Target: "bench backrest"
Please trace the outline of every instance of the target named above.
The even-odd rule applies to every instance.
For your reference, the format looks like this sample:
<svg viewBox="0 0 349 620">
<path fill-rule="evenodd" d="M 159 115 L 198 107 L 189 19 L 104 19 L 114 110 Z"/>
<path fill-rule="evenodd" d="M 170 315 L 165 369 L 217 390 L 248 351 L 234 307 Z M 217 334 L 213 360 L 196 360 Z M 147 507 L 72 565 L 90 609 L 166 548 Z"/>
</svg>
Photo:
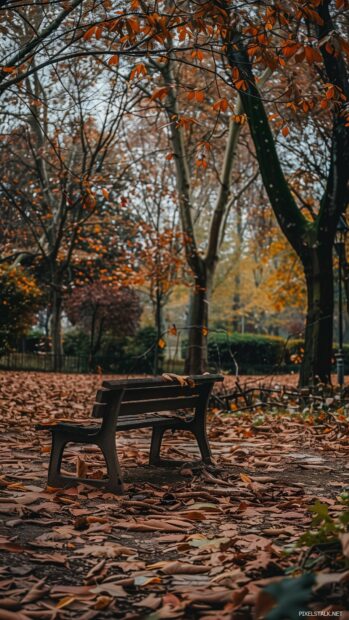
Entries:
<svg viewBox="0 0 349 620">
<path fill-rule="evenodd" d="M 92 417 L 103 417 L 108 405 L 112 404 L 113 396 L 119 394 L 120 390 L 124 390 L 119 416 L 128 415 L 136 415 L 142 413 L 150 413 L 171 410 L 196 408 L 200 402 L 204 405 L 215 382 L 224 380 L 221 375 L 200 375 L 191 377 L 186 384 L 182 385 L 176 381 L 170 382 L 163 377 L 153 377 L 146 379 L 135 379 L 103 382 L 102 390 L 98 390 L 96 402 L 92 413 Z"/>
</svg>

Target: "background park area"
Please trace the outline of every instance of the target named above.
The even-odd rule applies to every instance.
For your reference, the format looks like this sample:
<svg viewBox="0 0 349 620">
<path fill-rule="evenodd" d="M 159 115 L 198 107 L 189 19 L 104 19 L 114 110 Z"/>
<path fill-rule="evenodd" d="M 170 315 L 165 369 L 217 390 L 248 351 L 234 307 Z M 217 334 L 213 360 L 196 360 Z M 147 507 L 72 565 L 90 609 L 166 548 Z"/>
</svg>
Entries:
<svg viewBox="0 0 349 620">
<path fill-rule="evenodd" d="M 292 3 L 218 0 L 91 0 L 43 1 L 3 0 L 0 4 L 0 413 L 2 428 L 0 455 L 0 620 L 71 619 L 296 620 L 303 613 L 349 619 L 349 465 L 349 390 L 345 380 L 349 369 L 349 225 L 349 11 L 348 0 L 296 0 Z M 213 388 L 207 406 L 207 431 L 213 459 L 200 462 L 192 432 L 166 432 L 160 454 L 173 461 L 172 467 L 148 465 L 151 429 L 138 427 L 115 435 L 125 485 L 123 496 L 92 484 L 107 475 L 101 451 L 94 445 L 69 444 L 63 459 L 63 473 L 85 479 L 87 483 L 59 488 L 46 483 L 51 448 L 49 432 L 37 432 L 36 424 L 82 424 L 87 421 L 104 382 L 166 376 L 153 381 L 176 381 L 187 395 L 195 388 L 182 375 L 205 381 L 204 373 L 224 376 Z"/>
</svg>

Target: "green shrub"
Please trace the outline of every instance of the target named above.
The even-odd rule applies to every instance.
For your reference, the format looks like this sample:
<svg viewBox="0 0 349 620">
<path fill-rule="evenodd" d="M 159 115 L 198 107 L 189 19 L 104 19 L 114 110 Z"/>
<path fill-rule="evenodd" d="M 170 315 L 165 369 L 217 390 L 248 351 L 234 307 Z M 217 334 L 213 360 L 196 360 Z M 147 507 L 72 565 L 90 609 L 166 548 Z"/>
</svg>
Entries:
<svg viewBox="0 0 349 620">
<path fill-rule="evenodd" d="M 93 368 L 100 366 L 104 372 L 121 373 L 144 373 L 151 374 L 153 371 L 155 344 L 156 344 L 156 330 L 152 327 L 144 327 L 137 332 L 134 336 L 129 336 L 118 340 L 110 336 L 104 339 L 102 343 L 100 352 L 94 357 L 91 363 Z"/>
<path fill-rule="evenodd" d="M 259 374 L 298 371 L 301 362 L 304 349 L 304 342 L 300 339 L 286 339 L 281 337 L 256 334 L 244 334 L 234 333 L 230 335 L 226 333 L 211 333 L 208 338 L 208 352 L 209 366 L 211 370 L 222 370 L 235 374 L 237 367 L 239 374 Z M 344 365 L 349 369 L 349 345 L 344 345 Z M 335 366 L 335 356 L 333 362 Z"/>
<path fill-rule="evenodd" d="M 148 326 L 139 330 L 135 336 L 128 337 L 123 348 L 124 357 L 123 362 L 123 372 L 152 373 L 154 364 L 154 356 L 157 339 L 155 327 Z"/>
<path fill-rule="evenodd" d="M 70 356 L 88 356 L 89 352 L 89 336 L 81 330 L 77 329 L 72 329 L 64 333 L 63 345 L 64 349 L 64 354 Z"/>
<path fill-rule="evenodd" d="M 210 367 L 234 373 L 238 370 L 242 374 L 256 373 L 269 371 L 277 367 L 285 365 L 285 342 L 281 337 L 252 334 L 244 334 L 234 333 L 231 335 L 224 333 L 218 333 L 209 335 L 208 342 L 208 354 Z"/>
</svg>

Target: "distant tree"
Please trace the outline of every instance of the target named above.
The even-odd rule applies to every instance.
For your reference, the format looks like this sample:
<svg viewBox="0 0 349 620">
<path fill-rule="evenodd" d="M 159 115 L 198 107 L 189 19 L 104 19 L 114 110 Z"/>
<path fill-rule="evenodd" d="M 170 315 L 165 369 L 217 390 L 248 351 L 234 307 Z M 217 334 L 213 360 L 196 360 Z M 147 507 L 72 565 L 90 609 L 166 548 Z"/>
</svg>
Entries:
<svg viewBox="0 0 349 620">
<path fill-rule="evenodd" d="M 100 348 L 103 336 L 108 332 L 112 332 L 117 337 L 133 335 L 138 327 L 140 317 L 142 312 L 137 294 L 131 288 L 120 288 L 100 282 L 96 282 L 86 286 L 75 288 L 66 302 L 66 309 L 69 320 L 75 325 L 80 326 L 90 336 L 90 354 L 91 358 L 97 354 Z"/>
<path fill-rule="evenodd" d="M 77 66 L 65 72 L 65 81 L 58 81 L 55 75 L 45 76 L 40 80 L 38 74 L 26 80 L 26 92 L 17 114 L 16 109 L 1 130 L 0 165 L 0 192 L 5 210 L 13 213 L 8 225 L 7 236 L 9 240 L 2 253 L 4 258 L 34 269 L 46 294 L 50 311 L 49 325 L 55 369 L 59 370 L 62 351 L 61 319 L 66 288 L 74 278 L 74 267 L 77 251 L 84 244 L 94 256 L 102 245 L 96 242 L 95 224 L 98 220 L 100 229 L 118 201 L 112 201 L 120 190 L 121 178 L 125 171 L 118 157 L 122 147 L 116 137 L 124 109 L 123 98 L 125 86 L 116 73 L 104 85 L 104 101 L 95 117 L 91 115 L 89 106 L 98 77 L 92 67 L 87 78 L 81 67 Z M 118 143 L 118 156 L 114 150 Z M 115 111 L 116 100 L 119 104 Z"/>
<path fill-rule="evenodd" d="M 14 338 L 25 334 L 32 324 L 34 316 L 39 307 L 40 297 L 40 291 L 34 279 L 25 272 L 21 267 L 15 268 L 10 268 L 0 265 L 0 349 L 6 349 Z"/>
</svg>

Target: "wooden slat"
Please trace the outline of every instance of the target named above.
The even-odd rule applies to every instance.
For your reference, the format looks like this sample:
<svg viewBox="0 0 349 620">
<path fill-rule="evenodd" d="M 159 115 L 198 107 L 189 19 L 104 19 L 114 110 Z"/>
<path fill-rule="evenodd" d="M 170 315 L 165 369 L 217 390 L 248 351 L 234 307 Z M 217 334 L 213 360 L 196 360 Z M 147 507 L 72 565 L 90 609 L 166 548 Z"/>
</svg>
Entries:
<svg viewBox="0 0 349 620">
<path fill-rule="evenodd" d="M 167 385 L 167 386 L 174 385 L 180 385 L 179 380 L 169 381 L 164 376 L 153 376 L 155 377 L 142 378 L 126 379 L 109 381 L 109 380 L 103 382 L 102 387 L 109 389 L 123 388 L 142 387 L 151 387 Z M 208 374 L 204 375 L 194 375 L 187 378 L 195 384 L 220 382 L 224 380 L 224 376 L 217 374 Z"/>
<path fill-rule="evenodd" d="M 163 385 L 165 386 L 133 388 L 125 390 L 123 402 L 136 401 L 141 401 L 169 398 L 173 398 L 193 396 L 198 396 L 200 392 L 200 388 L 197 386 L 193 387 L 176 385 L 171 386 L 169 385 Z"/>
<path fill-rule="evenodd" d="M 95 403 L 93 407 L 92 414 L 91 414 L 93 418 L 100 418 L 104 417 L 105 413 L 106 413 L 107 409 L 106 410 L 107 404 L 105 403 L 97 403 L 99 402 Z"/>
<path fill-rule="evenodd" d="M 166 426 L 170 428 L 188 424 L 193 421 L 193 416 L 188 416 L 188 418 L 182 417 L 178 417 L 174 415 L 170 417 L 160 416 L 155 416 L 147 415 L 147 416 L 140 418 L 141 417 L 125 416 L 118 420 L 117 426 L 116 430 L 119 431 L 140 428 L 151 427 L 160 423 L 162 425 Z"/>
<path fill-rule="evenodd" d="M 130 402 L 122 402 L 119 415 L 126 415 L 142 413 L 151 413 L 170 410 L 175 410 L 181 408 L 194 408 L 198 402 L 198 397 L 194 396 L 192 397 L 188 397 L 170 398 L 154 400 Z"/>
</svg>

